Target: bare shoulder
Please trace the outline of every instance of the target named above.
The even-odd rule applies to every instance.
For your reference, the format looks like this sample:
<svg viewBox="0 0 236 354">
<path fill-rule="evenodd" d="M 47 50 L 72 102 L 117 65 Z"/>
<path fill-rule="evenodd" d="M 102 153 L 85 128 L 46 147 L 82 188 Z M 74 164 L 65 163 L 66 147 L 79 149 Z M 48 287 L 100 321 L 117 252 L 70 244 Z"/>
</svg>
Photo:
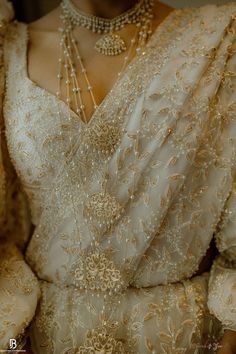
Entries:
<svg viewBox="0 0 236 354">
<path fill-rule="evenodd" d="M 60 6 L 49 12 L 49 13 L 35 21 L 28 24 L 28 29 L 29 39 L 31 54 L 33 53 L 35 57 L 41 53 L 42 51 L 46 52 L 54 48 L 55 48 L 55 44 L 58 40 L 58 29 L 60 26 Z"/>
<path fill-rule="evenodd" d="M 156 26 L 175 9 L 168 5 L 160 2 L 159 1 L 155 1 L 154 10 L 154 27 L 156 24 Z"/>
<path fill-rule="evenodd" d="M 58 7 L 51 11 L 47 14 L 44 16 L 33 22 L 29 23 L 28 27 L 31 32 L 56 32 L 60 24 L 59 16 L 60 14 L 60 9 L 59 5 Z"/>
<path fill-rule="evenodd" d="M 164 13 L 162 12 L 166 13 L 171 12 L 173 9 L 174 11 L 174 8 L 168 5 L 158 1 L 155 1 L 154 10 L 157 13 L 161 12 Z"/>
</svg>

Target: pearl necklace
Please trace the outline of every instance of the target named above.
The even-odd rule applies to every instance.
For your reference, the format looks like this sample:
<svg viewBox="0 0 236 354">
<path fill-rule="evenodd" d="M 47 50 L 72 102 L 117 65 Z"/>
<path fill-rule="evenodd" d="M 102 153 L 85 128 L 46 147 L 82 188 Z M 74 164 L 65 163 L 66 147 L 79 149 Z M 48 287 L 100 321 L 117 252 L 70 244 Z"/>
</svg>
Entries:
<svg viewBox="0 0 236 354">
<path fill-rule="evenodd" d="M 83 61 L 79 52 L 78 43 L 73 34 L 73 30 L 75 26 L 71 21 L 71 20 L 64 11 L 63 1 L 61 5 L 62 13 L 60 17 L 62 22 L 62 27 L 58 29 L 61 35 L 60 46 L 59 70 L 58 77 L 58 86 L 57 97 L 61 100 L 61 91 L 63 78 L 66 86 L 66 102 L 70 108 L 75 107 L 75 112 L 83 122 L 88 123 L 88 118 L 85 111 L 85 105 L 83 99 L 83 94 L 77 77 L 77 73 L 81 73 L 87 86 L 86 88 L 89 93 L 95 111 L 98 106 L 95 99 L 92 87 L 87 74 L 87 71 L 83 63 Z M 137 56 L 141 53 L 148 39 L 152 32 L 151 27 L 151 13 L 148 17 L 144 16 L 141 23 L 140 22 L 136 24 L 136 32 L 134 36 L 130 41 L 128 54 L 124 57 L 124 61 L 120 71 L 118 73 L 118 78 L 123 73 L 129 61 L 131 54 L 135 49 Z"/>
<path fill-rule="evenodd" d="M 95 46 L 95 50 L 102 54 L 107 55 L 118 55 L 127 49 L 126 43 L 122 37 L 114 32 L 122 29 L 125 25 L 130 24 L 142 24 L 146 19 L 150 18 L 153 6 L 153 0 L 140 0 L 137 4 L 127 11 L 116 17 L 112 19 L 103 18 L 89 14 L 85 13 L 74 6 L 71 0 L 63 0 L 62 5 L 64 16 L 70 19 L 71 23 L 76 26 L 81 26 L 99 34 L 105 34 L 96 42 Z"/>
</svg>

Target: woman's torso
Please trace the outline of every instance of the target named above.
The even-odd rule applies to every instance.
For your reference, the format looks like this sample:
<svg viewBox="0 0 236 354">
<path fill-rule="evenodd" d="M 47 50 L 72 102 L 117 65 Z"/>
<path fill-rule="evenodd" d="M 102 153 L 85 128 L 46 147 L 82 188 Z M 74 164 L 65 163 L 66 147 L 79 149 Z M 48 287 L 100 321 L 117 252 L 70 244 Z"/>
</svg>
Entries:
<svg viewBox="0 0 236 354">
<path fill-rule="evenodd" d="M 140 342 L 137 353 L 162 352 L 161 344 L 169 350 L 173 350 L 170 338 L 175 336 L 175 345 L 182 345 L 182 353 L 191 353 L 194 339 L 201 341 L 203 332 L 210 333 L 209 315 L 206 310 L 207 288 L 207 274 L 197 277 L 193 277 L 211 242 L 230 185 L 231 151 L 227 141 L 218 141 L 226 148 L 218 151 L 222 158 L 218 160 L 214 154 L 214 135 L 218 132 L 215 120 L 208 120 L 209 102 L 206 97 L 212 98 L 220 82 L 214 74 L 215 64 L 220 73 L 224 65 L 222 53 L 226 52 L 227 40 L 221 42 L 235 4 L 217 11 L 215 6 L 178 11 L 161 26 L 150 45 L 145 56 L 133 63 L 98 108 L 88 126 L 83 125 L 61 100 L 31 81 L 27 75 L 26 57 L 27 41 L 27 29 L 25 24 L 15 23 L 10 26 L 5 45 L 5 54 L 7 74 L 7 87 L 4 104 L 4 114 L 8 147 L 12 161 L 28 197 L 35 229 L 26 252 L 27 260 L 40 280 L 43 294 L 38 314 L 33 324 L 32 336 L 37 353 L 57 353 L 81 342 L 86 328 L 96 327 L 100 322 L 96 312 L 103 306 L 101 298 L 95 298 L 75 284 L 76 267 L 85 265 L 74 250 L 76 242 L 75 223 L 68 210 L 70 206 L 67 199 L 63 200 L 65 216 L 61 214 L 48 218 L 55 205 L 48 205 L 47 200 L 59 166 L 65 166 L 70 174 L 69 166 L 63 165 L 73 143 L 82 143 L 83 136 L 101 127 L 101 118 L 106 119 L 113 128 L 122 124 L 130 131 L 131 144 L 139 122 L 143 124 L 142 136 L 143 150 L 139 162 L 148 161 L 148 155 L 145 149 L 152 140 L 156 145 L 148 168 L 143 170 L 139 193 L 130 224 L 124 224 L 127 237 L 118 229 L 112 250 L 129 241 L 124 253 L 112 253 L 111 259 L 101 258 L 110 275 L 115 274 L 117 265 L 127 271 L 128 260 L 140 253 L 138 267 L 131 269 L 129 286 L 120 303 L 114 298 L 112 317 L 121 339 L 128 337 Z M 128 145 L 123 156 L 119 150 L 119 160 L 111 160 L 109 172 L 113 175 L 112 189 L 121 199 L 125 197 L 125 188 L 134 169 L 138 167 Z M 143 229 L 138 227 L 138 217 L 148 220 L 151 216 L 156 234 L 146 249 L 150 232 L 147 222 L 142 224 Z M 98 170 L 104 161 L 94 149 L 89 156 Z M 97 183 L 90 173 L 93 165 L 86 163 L 88 182 Z M 97 141 L 92 133 L 90 142 L 99 150 L 101 141 Z M 77 352 L 84 353 L 92 343 L 88 340 Z M 151 205 L 160 200 L 160 206 L 155 217 Z M 214 60 L 211 49 L 218 46 L 219 54 Z M 148 137 L 143 136 L 151 123 L 153 130 Z M 85 247 L 87 234 L 85 228 L 81 234 Z M 92 273 L 98 270 L 89 258 Z M 105 286 L 107 280 L 101 276 L 98 281 Z M 93 340 L 98 339 L 99 335 L 95 330 Z M 70 182 L 73 191 L 76 178 Z M 108 136 L 102 143 L 109 144 Z M 98 161 L 93 160 L 93 155 L 98 156 Z M 104 240 L 104 248 L 110 245 Z M 194 143 L 198 153 L 194 154 Z M 83 155 L 77 155 L 84 162 Z M 130 234 L 135 242 L 131 244 Z M 176 129 L 174 136 L 171 129 Z M 116 344 L 110 336 L 111 343 Z"/>
<path fill-rule="evenodd" d="M 63 154 L 69 151 L 71 142 L 76 141 L 79 132 L 83 131 L 84 127 L 73 112 L 67 110 L 67 106 L 62 100 L 58 100 L 54 95 L 36 84 L 28 77 L 27 68 L 27 44 L 28 36 L 26 24 L 17 23 L 12 25 L 9 30 L 10 34 L 6 46 L 6 55 L 9 62 L 7 82 L 8 86 L 5 103 L 6 134 L 11 157 L 30 201 L 33 223 L 37 225 L 51 181 L 55 176 L 55 172 Z M 202 261 L 199 272 L 208 270 L 211 263 L 208 256 L 212 252 L 208 251 L 205 260 L 202 259 L 206 253 L 213 235 L 210 230 L 204 235 L 204 223 L 209 226 L 209 222 L 204 219 L 204 208 L 208 208 L 201 199 L 201 191 L 209 187 L 200 180 L 196 186 L 189 179 L 173 206 L 173 218 L 170 223 L 163 223 L 160 233 L 162 237 L 153 242 L 151 249 L 148 251 L 151 262 L 149 262 L 149 276 L 151 277 L 153 267 L 162 269 L 161 273 L 155 272 L 155 284 L 175 281 L 192 275 L 198 270 L 201 259 Z M 159 46 L 159 50 L 164 52 L 164 58 L 172 67 L 180 65 L 179 48 L 162 41 L 158 31 L 153 41 L 153 45 Z M 124 93 L 120 89 L 121 83 L 115 87 L 119 95 L 114 90 L 115 103 L 110 93 L 100 108 L 99 115 L 104 110 L 109 111 L 114 102 L 115 108 L 119 107 L 119 96 L 123 103 L 127 94 L 127 88 L 132 86 L 125 77 Z M 176 32 L 169 35 L 169 41 L 177 39 L 175 45 L 180 43 L 180 39 L 184 32 L 183 24 L 190 24 L 194 10 L 188 10 L 182 20 L 180 12 L 176 12 Z M 152 74 L 149 69 L 145 70 L 139 70 L 144 76 L 143 88 L 150 80 Z M 152 61 L 150 68 L 155 69 L 155 51 L 151 48 L 148 60 Z M 185 59 L 189 67 L 196 67 L 196 76 L 199 70 L 190 56 Z M 206 41 L 210 47 L 217 40 L 216 35 L 212 34 Z M 203 221 L 199 228 L 192 226 L 196 223 L 193 218 L 195 214 Z M 128 93 L 129 100 L 134 100 L 137 94 L 134 87 L 134 95 Z M 65 130 L 70 138 L 67 143 L 63 136 Z M 189 38 L 196 36 L 197 28 L 194 28 Z M 132 78 L 132 64 L 127 72 Z M 134 62 L 134 69 L 139 71 L 138 64 Z M 63 112 L 59 120 L 57 114 L 59 110 Z M 147 265 L 144 260 L 141 275 Z M 150 280 L 142 278 L 145 284 L 149 284 Z M 161 63 L 157 62 L 156 67 L 157 72 Z M 169 81 L 171 76 L 167 76 L 166 88 Z M 165 45 L 170 53 L 165 53 Z M 72 115 L 72 120 L 68 120 L 68 115 Z M 170 23 L 166 22 L 161 30 Z M 192 194 L 196 188 L 196 197 Z M 170 238 L 171 234 L 175 234 L 175 238 Z M 191 229 L 191 237 L 187 236 L 190 231 Z M 96 112 L 94 120 L 96 124 Z M 172 60 L 169 54 L 172 53 Z"/>
</svg>

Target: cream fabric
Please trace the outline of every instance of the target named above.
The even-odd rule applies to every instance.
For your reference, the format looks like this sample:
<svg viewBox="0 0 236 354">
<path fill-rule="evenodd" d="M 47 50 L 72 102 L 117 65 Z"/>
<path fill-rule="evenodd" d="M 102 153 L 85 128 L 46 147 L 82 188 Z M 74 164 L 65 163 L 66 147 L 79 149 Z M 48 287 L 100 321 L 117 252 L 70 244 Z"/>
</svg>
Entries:
<svg viewBox="0 0 236 354">
<path fill-rule="evenodd" d="M 27 196 L 35 229 L 26 250 L 25 259 L 37 276 L 41 291 L 41 297 L 30 327 L 33 351 L 40 354 L 77 353 L 157 353 L 203 353 L 208 342 L 212 348 L 219 342 L 224 328 L 236 329 L 236 240 L 234 229 L 236 133 L 235 78 L 236 55 L 235 28 L 236 2 L 222 6 L 208 5 L 203 7 L 175 10 L 156 30 L 147 46 L 145 55 L 134 59 L 86 125 L 63 102 L 30 80 L 27 74 L 26 58 L 28 38 L 26 24 L 16 22 L 9 26 L 5 40 L 4 49 L 7 87 L 4 98 L 4 118 L 7 142 L 10 158 Z M 214 236 L 220 252 L 211 270 L 199 276 L 194 276 Z M 20 327 L 20 320 L 16 318 L 16 324 Z"/>
<path fill-rule="evenodd" d="M 18 346 L 20 350 L 20 343 L 25 334 L 25 330 L 33 318 L 38 300 L 40 295 L 40 291 L 37 279 L 30 268 L 25 261 L 22 253 L 29 238 L 31 225 L 28 205 L 26 198 L 9 157 L 6 145 L 3 128 L 2 106 L 2 102 L 5 84 L 3 58 L 3 44 L 5 32 L 7 29 L 7 23 L 13 19 L 13 10 L 10 2 L 3 0 L 0 1 L 0 129 L 0 200 L 0 251 L 0 350 L 9 348 L 9 338 L 17 338 Z"/>
</svg>

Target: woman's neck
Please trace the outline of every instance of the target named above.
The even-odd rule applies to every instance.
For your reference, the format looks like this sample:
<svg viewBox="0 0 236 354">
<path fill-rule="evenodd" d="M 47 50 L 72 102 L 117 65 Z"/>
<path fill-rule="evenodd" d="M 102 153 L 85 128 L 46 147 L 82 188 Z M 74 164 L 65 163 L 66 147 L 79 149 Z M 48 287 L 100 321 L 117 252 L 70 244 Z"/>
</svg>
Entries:
<svg viewBox="0 0 236 354">
<path fill-rule="evenodd" d="M 138 0 L 72 0 L 73 4 L 79 9 L 87 13 L 106 18 L 113 18 L 119 15 L 123 12 L 126 11 L 137 3 Z"/>
</svg>

